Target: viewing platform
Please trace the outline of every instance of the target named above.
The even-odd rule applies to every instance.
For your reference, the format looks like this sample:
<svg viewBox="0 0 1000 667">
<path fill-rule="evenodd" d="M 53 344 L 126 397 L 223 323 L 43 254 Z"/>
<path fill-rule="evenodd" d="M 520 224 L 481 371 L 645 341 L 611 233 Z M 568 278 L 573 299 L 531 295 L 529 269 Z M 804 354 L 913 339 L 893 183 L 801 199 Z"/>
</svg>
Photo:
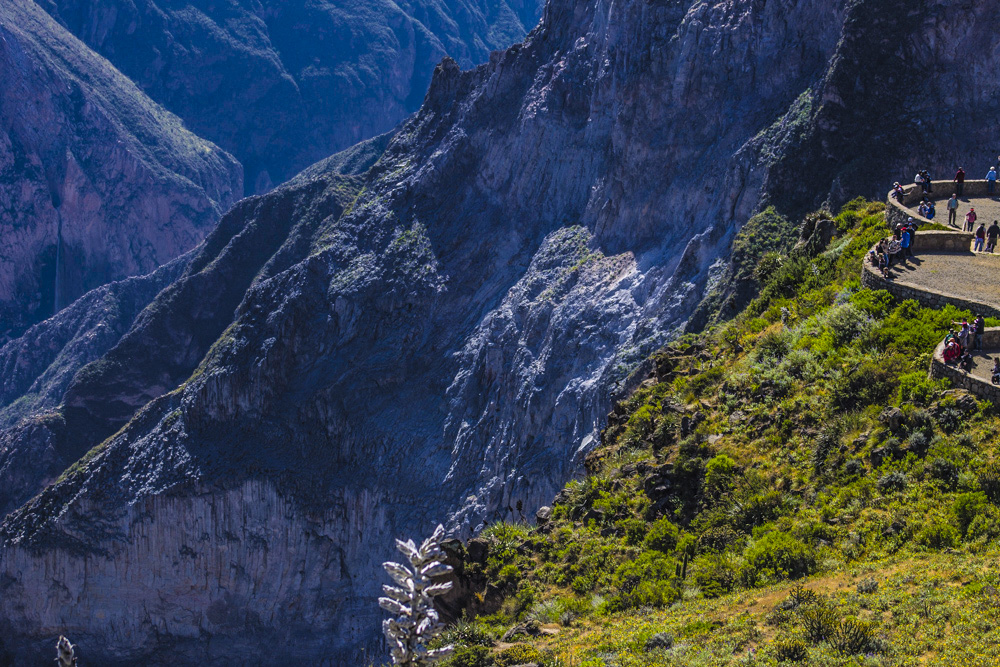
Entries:
<svg viewBox="0 0 1000 667">
<path fill-rule="evenodd" d="M 905 185 L 903 198 L 898 202 L 889 192 L 886 210 L 887 232 L 912 217 L 918 224 L 913 247 L 915 256 L 892 266 L 888 280 L 865 258 L 861 278 L 862 284 L 871 289 L 885 290 L 902 300 L 911 299 L 928 308 L 940 308 L 950 305 L 986 317 L 1000 318 L 1000 248 L 996 254 L 973 252 L 974 233 L 961 231 L 969 207 L 975 207 L 978 217 L 976 225 L 983 223 L 988 227 L 995 220 L 1000 220 L 1000 196 L 990 195 L 986 181 L 966 181 L 957 216 L 957 228 L 953 230 L 926 230 L 932 224 L 948 226 L 946 203 L 956 189 L 952 181 L 933 181 L 931 197 L 938 212 L 933 221 L 921 216 L 916 210 L 923 198 L 922 189 L 915 184 Z M 983 350 L 972 354 L 972 367 L 970 373 L 943 361 L 943 340 L 933 354 L 929 372 L 932 377 L 948 379 L 954 387 L 967 390 L 979 397 L 1000 405 L 1000 387 L 991 383 L 993 360 L 1000 355 L 1000 327 L 986 329 L 983 338 Z"/>
<path fill-rule="evenodd" d="M 948 226 L 948 212 L 946 206 L 948 200 L 956 190 L 956 184 L 951 181 L 932 181 L 932 191 L 928 197 L 935 203 L 936 214 L 934 220 L 930 220 L 920 215 L 917 210 L 925 194 L 919 186 L 915 184 L 904 185 L 904 194 L 901 201 L 897 201 L 890 192 L 887 198 L 886 218 L 891 228 L 911 217 L 921 225 L 925 225 L 935 223 Z M 995 194 L 991 195 L 988 191 L 988 182 L 984 180 L 966 180 L 964 187 L 964 194 L 958 198 L 959 204 L 956 223 L 957 229 L 962 230 L 965 222 L 965 217 L 971 207 L 975 207 L 977 214 L 977 223 L 984 223 L 988 226 L 995 220 L 1000 220 L 1000 183 L 995 187 Z"/>
</svg>

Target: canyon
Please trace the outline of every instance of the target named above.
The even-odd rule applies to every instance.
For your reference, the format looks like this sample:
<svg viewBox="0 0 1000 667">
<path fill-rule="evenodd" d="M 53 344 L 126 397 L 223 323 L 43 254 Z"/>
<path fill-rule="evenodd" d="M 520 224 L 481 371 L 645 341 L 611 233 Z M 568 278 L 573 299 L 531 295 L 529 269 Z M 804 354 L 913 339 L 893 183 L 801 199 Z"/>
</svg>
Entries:
<svg viewBox="0 0 1000 667">
<path fill-rule="evenodd" d="M 316 164 L 271 192 L 239 202 L 112 346 L 78 370 L 46 400 L 47 419 L 24 417 L 0 439 L 0 474 L 24 469 L 25 456 L 51 448 L 67 466 L 57 477 L 21 475 L 13 509 L 0 527 L 0 654 L 11 660 L 44 654 L 52 633 L 68 633 L 98 664 L 254 662 L 273 665 L 325 656 L 329 665 L 358 665 L 378 653 L 380 563 L 391 555 L 393 536 L 422 536 L 441 520 L 453 535 L 468 537 L 493 520 L 529 517 L 569 480 L 598 441 L 612 402 L 633 386 L 640 363 L 671 338 L 711 320 L 706 308 L 737 308 L 740 295 L 727 284 L 729 248 L 739 228 L 767 204 L 790 216 L 861 193 L 877 195 L 918 165 L 992 161 L 982 151 L 997 120 L 997 82 L 976 69 L 1000 64 L 993 42 L 1000 20 L 986 3 L 805 0 L 734 2 L 551 0 L 528 38 L 470 70 L 448 57 L 437 66 L 420 110 L 392 132 Z M 931 67 L 938 98 L 912 84 Z"/>
</svg>

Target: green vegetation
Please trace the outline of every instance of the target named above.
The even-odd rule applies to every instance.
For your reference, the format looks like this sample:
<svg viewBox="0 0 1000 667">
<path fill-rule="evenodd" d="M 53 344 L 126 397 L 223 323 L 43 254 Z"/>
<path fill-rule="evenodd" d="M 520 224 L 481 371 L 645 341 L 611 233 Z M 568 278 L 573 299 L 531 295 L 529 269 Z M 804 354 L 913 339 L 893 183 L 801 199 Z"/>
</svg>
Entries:
<svg viewBox="0 0 1000 667">
<path fill-rule="evenodd" d="M 655 378 L 616 408 L 599 448 L 588 457 L 586 477 L 568 484 L 539 528 L 498 523 L 482 534 L 486 556 L 467 565 L 467 576 L 486 582 L 476 607 L 489 613 L 463 621 L 448 638 L 462 647 L 448 665 L 507 665 L 502 634 L 519 625 L 535 629 L 515 639 L 540 654 L 539 664 L 635 667 L 655 665 L 989 665 L 1000 637 L 1000 571 L 995 567 L 1000 553 L 1000 420 L 993 407 L 926 377 L 930 353 L 952 320 L 968 314 L 953 308 L 933 310 L 860 287 L 858 276 L 864 253 L 884 232 L 883 205 L 856 200 L 835 216 L 836 239 L 813 254 L 763 255 L 754 269 L 762 288 L 743 313 L 700 338 L 683 338 L 655 356 Z"/>
</svg>

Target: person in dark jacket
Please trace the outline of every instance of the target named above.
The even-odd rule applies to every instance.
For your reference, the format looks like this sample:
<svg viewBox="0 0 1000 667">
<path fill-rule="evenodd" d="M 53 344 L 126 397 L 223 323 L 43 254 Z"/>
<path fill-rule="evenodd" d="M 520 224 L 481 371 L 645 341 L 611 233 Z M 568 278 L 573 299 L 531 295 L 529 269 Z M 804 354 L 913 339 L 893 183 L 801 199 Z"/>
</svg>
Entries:
<svg viewBox="0 0 1000 667">
<path fill-rule="evenodd" d="M 993 253 L 996 247 L 998 239 L 1000 236 L 1000 225 L 995 219 L 991 226 L 987 230 L 987 252 Z"/>
<path fill-rule="evenodd" d="M 984 246 L 986 235 L 986 230 L 985 223 L 981 223 L 975 233 L 974 252 L 982 252 Z"/>
<path fill-rule="evenodd" d="M 966 176 L 964 169 L 961 166 L 956 173 L 954 180 L 956 190 L 956 194 L 960 197 L 963 196 L 965 176 Z"/>
<path fill-rule="evenodd" d="M 974 342 L 974 350 L 983 350 L 982 339 L 985 328 L 985 320 L 981 315 L 977 314 L 973 322 Z"/>
</svg>

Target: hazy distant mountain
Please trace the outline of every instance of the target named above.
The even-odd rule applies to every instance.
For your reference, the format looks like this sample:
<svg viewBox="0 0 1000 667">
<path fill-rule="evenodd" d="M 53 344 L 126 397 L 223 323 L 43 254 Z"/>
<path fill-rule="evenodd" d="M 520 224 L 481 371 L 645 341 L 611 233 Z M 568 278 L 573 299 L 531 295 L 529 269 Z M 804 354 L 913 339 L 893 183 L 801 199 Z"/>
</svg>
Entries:
<svg viewBox="0 0 1000 667">
<path fill-rule="evenodd" d="M 191 130 L 229 150 L 244 163 L 248 192 L 260 192 L 287 179 L 310 164 L 366 138 L 388 131 L 421 104 L 434 66 L 447 54 L 466 67 L 486 61 L 490 51 L 505 48 L 522 38 L 538 22 L 543 0 L 255 0 L 39 0 L 40 4 L 79 37 L 112 62 L 157 101 L 183 118 Z"/>
<path fill-rule="evenodd" d="M 130 81 L 55 22 L 31 0 L 4 0 L 0 5 L 0 343 L 93 288 L 112 280 L 151 271 L 198 244 L 242 191 L 241 168 L 225 151 L 185 130 L 180 120 L 151 101 Z"/>
</svg>

